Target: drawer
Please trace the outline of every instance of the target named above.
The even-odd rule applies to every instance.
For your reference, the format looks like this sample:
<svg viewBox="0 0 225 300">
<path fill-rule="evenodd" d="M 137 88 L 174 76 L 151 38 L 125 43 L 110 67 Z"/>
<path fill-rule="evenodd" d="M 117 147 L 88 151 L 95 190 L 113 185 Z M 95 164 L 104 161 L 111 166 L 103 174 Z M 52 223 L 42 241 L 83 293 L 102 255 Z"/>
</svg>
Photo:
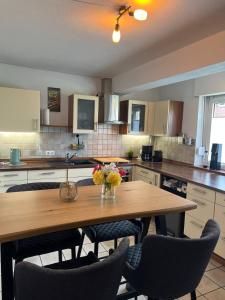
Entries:
<svg viewBox="0 0 225 300">
<path fill-rule="evenodd" d="M 134 180 L 137 180 L 135 181 L 140 180 L 146 182 L 146 183 L 154 185 L 154 181 L 152 181 L 149 177 L 140 175 L 141 174 L 135 174 Z"/>
<path fill-rule="evenodd" d="M 48 178 L 36 179 L 32 179 L 28 180 L 28 183 L 43 182 L 61 182 L 59 183 L 64 182 L 66 181 L 66 177 L 60 177 L 62 178 L 58 177 L 60 178 Z"/>
<path fill-rule="evenodd" d="M 187 189 L 187 193 L 190 194 L 195 197 L 195 196 L 203 198 L 214 203 L 215 201 L 215 191 L 208 189 L 205 188 L 200 186 L 189 183 L 188 182 Z"/>
<path fill-rule="evenodd" d="M 10 181 L 5 182 L 0 185 L 0 192 L 1 192 L 5 193 L 9 188 L 16 185 L 25 184 L 27 183 L 27 180 L 17 180 L 19 181 L 15 180 L 15 181 L 12 180 Z"/>
<path fill-rule="evenodd" d="M 214 252 L 215 253 L 221 257 L 225 259 L 225 232 L 221 232 L 221 234 L 215 249 Z"/>
<path fill-rule="evenodd" d="M 46 178 L 50 180 L 52 179 L 59 178 L 64 178 L 64 182 L 66 180 L 67 174 L 67 170 L 65 169 L 58 169 L 54 170 L 40 170 L 28 171 L 28 181 L 31 182 L 34 180 L 38 180 L 41 181 Z"/>
<path fill-rule="evenodd" d="M 86 179 L 91 178 L 90 176 L 88 177 L 69 177 L 69 181 L 75 182 L 79 182 L 78 181 Z"/>
<path fill-rule="evenodd" d="M 146 177 L 146 180 L 142 180 L 144 181 L 157 186 L 160 186 L 160 174 L 143 168 L 137 167 L 135 169 L 135 173 L 134 178 L 138 178 L 136 177 L 139 176 Z M 134 179 L 137 180 L 139 179 Z"/>
<path fill-rule="evenodd" d="M 27 180 L 27 171 L 8 171 L 6 172 L 0 172 L 0 184 L 6 181 L 23 180 Z"/>
<path fill-rule="evenodd" d="M 225 207 L 217 204 L 216 203 L 215 208 L 214 220 L 218 222 L 221 228 L 221 230 L 223 230 L 224 232 L 225 228 Z"/>
<path fill-rule="evenodd" d="M 200 237 L 202 233 L 202 229 L 203 231 L 205 223 L 187 214 L 185 216 L 185 221 L 184 234 L 189 237 L 192 238 L 200 238 Z"/>
<path fill-rule="evenodd" d="M 69 169 L 68 171 L 68 175 L 70 178 L 73 177 L 71 178 L 76 177 L 74 178 L 79 177 L 84 177 L 88 178 L 92 177 L 93 168 L 81 168 L 77 169 Z"/>
<path fill-rule="evenodd" d="M 216 192 L 216 203 L 220 205 L 225 206 L 225 194 Z"/>
<path fill-rule="evenodd" d="M 211 202 L 202 198 L 195 196 L 190 195 L 192 194 L 188 194 L 187 197 L 187 199 L 192 201 L 196 203 L 197 205 L 197 209 L 191 210 L 187 212 L 187 214 L 204 222 L 204 223 L 208 221 L 208 219 L 213 219 L 214 213 L 214 203 Z"/>
</svg>

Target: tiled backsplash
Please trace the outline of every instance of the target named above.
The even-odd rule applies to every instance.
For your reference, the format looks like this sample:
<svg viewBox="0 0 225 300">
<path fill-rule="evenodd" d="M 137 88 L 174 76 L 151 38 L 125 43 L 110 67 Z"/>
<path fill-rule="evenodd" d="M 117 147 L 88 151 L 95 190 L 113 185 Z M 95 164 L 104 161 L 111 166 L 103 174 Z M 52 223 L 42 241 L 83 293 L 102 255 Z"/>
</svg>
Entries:
<svg viewBox="0 0 225 300">
<path fill-rule="evenodd" d="M 163 158 L 170 159 L 175 161 L 186 162 L 184 163 L 194 164 L 195 146 L 188 146 L 183 144 L 179 144 L 178 142 L 178 138 L 176 137 L 155 137 L 154 142 L 154 149 L 157 150 L 162 150 L 163 152 Z"/>
<path fill-rule="evenodd" d="M 68 132 L 67 128 L 41 127 L 41 133 L 0 133 L 0 158 L 8 158 L 9 154 L 10 148 L 17 147 L 21 149 L 23 157 L 45 156 L 47 150 L 54 150 L 56 156 L 64 156 L 68 152 L 75 152 L 69 148 L 72 143 L 77 143 L 76 135 Z M 78 155 L 82 157 L 89 156 L 89 157 L 100 156 L 125 156 L 127 151 L 131 149 L 134 151 L 134 155 L 138 155 L 140 149 L 143 144 L 147 144 L 149 141 L 149 136 L 123 136 L 118 134 L 119 127 L 115 125 L 100 124 L 98 128 L 98 132 L 91 134 L 84 134 L 80 135 L 80 142 L 84 142 L 85 148 L 78 151 Z"/>
</svg>

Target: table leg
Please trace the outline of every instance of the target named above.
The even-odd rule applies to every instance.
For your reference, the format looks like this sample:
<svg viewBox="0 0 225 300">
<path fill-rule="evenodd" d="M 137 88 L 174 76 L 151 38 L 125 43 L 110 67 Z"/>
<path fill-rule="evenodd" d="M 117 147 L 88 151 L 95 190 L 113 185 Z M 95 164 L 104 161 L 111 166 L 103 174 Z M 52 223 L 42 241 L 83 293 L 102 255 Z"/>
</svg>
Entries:
<svg viewBox="0 0 225 300">
<path fill-rule="evenodd" d="M 156 230 L 157 234 L 160 234 L 166 236 L 167 234 L 167 230 L 166 219 L 165 215 L 159 215 L 161 216 L 156 216 L 155 218 Z"/>
<path fill-rule="evenodd" d="M 142 242 L 144 238 L 148 233 L 149 227 L 151 221 L 151 217 L 145 217 L 141 218 L 141 220 L 143 224 L 143 229 L 140 240 Z"/>
<path fill-rule="evenodd" d="M 1 244 L 1 269 L 2 289 L 2 300 L 13 300 L 14 298 L 14 294 L 13 275 L 13 262 L 11 252 L 12 254 L 11 248 L 12 250 L 12 245 L 9 241 L 8 243 L 5 243 Z"/>
</svg>

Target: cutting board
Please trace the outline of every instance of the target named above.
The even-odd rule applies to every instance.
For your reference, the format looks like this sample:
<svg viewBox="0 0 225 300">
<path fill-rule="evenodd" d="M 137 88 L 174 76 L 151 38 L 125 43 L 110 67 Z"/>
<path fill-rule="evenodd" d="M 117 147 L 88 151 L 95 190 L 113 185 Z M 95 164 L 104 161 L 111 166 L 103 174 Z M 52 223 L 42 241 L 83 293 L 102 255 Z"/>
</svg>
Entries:
<svg viewBox="0 0 225 300">
<path fill-rule="evenodd" d="M 97 162 L 104 163 L 128 163 L 129 161 L 125 159 L 118 157 L 98 157 L 94 158 Z"/>
</svg>

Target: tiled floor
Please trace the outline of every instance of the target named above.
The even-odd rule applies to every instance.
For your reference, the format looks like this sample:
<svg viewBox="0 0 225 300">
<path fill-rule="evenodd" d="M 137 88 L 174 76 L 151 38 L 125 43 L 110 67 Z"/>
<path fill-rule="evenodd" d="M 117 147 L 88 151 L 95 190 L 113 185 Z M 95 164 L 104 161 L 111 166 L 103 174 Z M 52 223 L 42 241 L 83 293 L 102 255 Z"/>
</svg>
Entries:
<svg viewBox="0 0 225 300">
<path fill-rule="evenodd" d="M 225 300 L 225 266 L 219 263 L 212 259 L 211 260 L 203 277 L 197 289 L 197 296 L 198 300 Z M 53 263 L 58 261 L 58 256 L 57 252 L 53 252 L 53 253 L 37 256 L 28 259 L 26 260 L 32 262 L 41 266 L 48 264 Z M 108 255 L 108 250 L 113 247 L 113 241 L 101 243 L 99 250 L 99 257 Z M 93 246 L 87 238 L 85 241 L 84 248 L 82 252 L 82 256 L 87 254 L 89 251 L 93 251 Z M 70 250 L 63 250 L 63 259 L 67 260 L 71 258 Z M 179 299 L 182 300 L 189 300 L 191 296 L 187 295 Z M 146 299 L 143 295 L 138 298 L 140 300 L 144 300 Z M 0 292 L 1 290 L 1 280 L 0 282 Z M 1 291 L 0 293 L 0 300 L 1 300 Z M 124 289 L 122 286 L 120 290 Z"/>
</svg>

